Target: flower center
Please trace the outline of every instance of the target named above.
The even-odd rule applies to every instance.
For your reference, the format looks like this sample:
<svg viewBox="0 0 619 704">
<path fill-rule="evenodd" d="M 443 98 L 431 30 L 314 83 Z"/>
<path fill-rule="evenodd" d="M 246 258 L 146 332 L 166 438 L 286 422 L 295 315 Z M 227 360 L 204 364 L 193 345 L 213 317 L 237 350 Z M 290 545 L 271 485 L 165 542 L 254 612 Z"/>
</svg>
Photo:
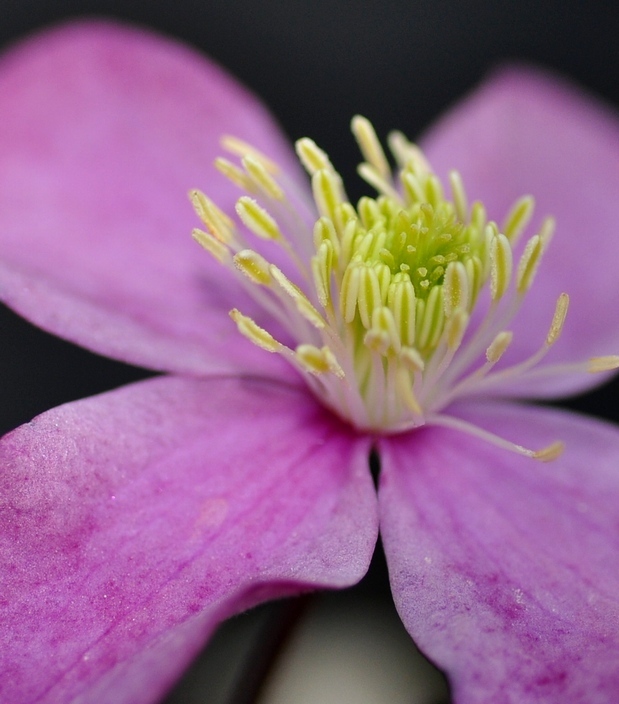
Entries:
<svg viewBox="0 0 619 704">
<path fill-rule="evenodd" d="M 351 123 L 364 160 L 357 171 L 378 192 L 376 198 L 363 197 L 354 208 L 345 194 L 342 180 L 325 153 L 307 138 L 297 141 L 297 154 L 312 180 L 314 215 L 307 212 L 302 194 L 284 180 L 275 164 L 250 146 L 228 137 L 223 145 L 240 159 L 240 165 L 218 158 L 216 166 L 247 193 L 237 201 L 236 211 L 251 238 L 201 192 L 192 190 L 191 199 L 207 230 L 194 230 L 193 235 L 222 265 L 229 267 L 255 297 L 289 333 L 294 344 L 286 345 L 237 309 L 230 312 L 241 333 L 263 349 L 283 355 L 300 371 L 315 394 L 333 411 L 359 429 L 381 432 L 399 432 L 430 423 L 448 425 L 475 433 L 518 452 L 542 459 L 552 459 L 562 451 L 560 442 L 535 452 L 493 436 L 441 412 L 455 399 L 531 373 L 560 335 L 568 307 L 567 293 L 560 296 L 545 340 L 536 354 L 512 368 L 494 371 L 513 338 L 507 327 L 530 288 L 554 230 L 554 221 L 548 217 L 526 244 L 515 266 L 513 248 L 528 224 L 535 206 L 530 195 L 517 200 L 500 227 L 487 219 L 483 205 L 477 201 L 469 207 L 460 174 L 450 173 L 450 198 L 419 149 L 399 133 L 390 134 L 389 143 L 398 168 L 394 175 L 370 122 L 358 116 Z M 601 371 L 618 366 L 617 356 L 592 359 L 584 366 L 586 371 Z M 280 267 L 272 262 L 273 243 L 284 250 L 287 263 Z"/>
</svg>

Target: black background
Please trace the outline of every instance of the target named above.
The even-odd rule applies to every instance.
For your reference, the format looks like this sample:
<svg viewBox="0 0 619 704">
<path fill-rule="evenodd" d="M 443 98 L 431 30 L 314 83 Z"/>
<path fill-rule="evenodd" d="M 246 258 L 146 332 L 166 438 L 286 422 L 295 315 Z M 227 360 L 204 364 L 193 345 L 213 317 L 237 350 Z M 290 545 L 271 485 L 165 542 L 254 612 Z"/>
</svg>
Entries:
<svg viewBox="0 0 619 704">
<path fill-rule="evenodd" d="M 316 0 L 307 3 L 300 0 L 199 0 L 104 1 L 4 0 L 0 12 L 0 42 L 2 46 L 40 27 L 75 16 L 108 16 L 143 24 L 185 40 L 214 57 L 265 99 L 291 138 L 309 135 L 327 150 L 348 181 L 355 181 L 356 148 L 348 132 L 349 117 L 358 112 L 370 117 L 381 135 L 396 127 L 414 137 L 444 109 L 482 79 L 492 67 L 506 61 L 524 61 L 548 66 L 572 78 L 615 106 L 619 106 L 619 65 L 617 58 L 619 15 L 616 2 L 582 2 L 558 0 L 552 2 L 472 0 L 460 3 L 453 0 Z M 0 313 L 0 373 L 1 377 L 0 431 L 6 430 L 59 403 L 118 386 L 145 373 L 100 358 L 39 332 L 3 309 Z M 619 385 L 611 385 L 569 405 L 599 415 L 617 418 L 616 396 Z M 619 301 L 601 301 L 600 305 L 619 305 Z M 589 253 L 594 258 L 606 253 Z"/>
<path fill-rule="evenodd" d="M 357 154 L 348 126 L 351 115 L 361 113 L 372 119 L 380 136 L 395 127 L 414 137 L 441 112 L 484 77 L 492 67 L 506 61 L 523 61 L 550 67 L 572 78 L 619 108 L 619 63 L 616 58 L 619 17 L 616 0 L 584 3 L 573 0 L 498 2 L 494 0 L 368 0 L 359 3 L 352 0 L 267 0 L 194 0 L 106 1 L 2 0 L 0 15 L 0 46 L 36 29 L 70 17 L 89 15 L 114 17 L 145 25 L 182 39 L 211 55 L 264 98 L 291 138 L 311 135 L 327 152 L 348 181 L 353 180 Z M 35 329 L 0 306 L 0 431 L 5 431 L 57 404 L 116 387 L 146 373 L 93 355 Z M 617 401 L 619 382 L 564 404 L 603 417 L 619 420 Z M 605 252 L 590 252 L 583 247 L 595 267 L 595 258 L 607 256 Z M 619 301 L 599 301 L 599 306 L 619 305 Z M 354 186 L 348 189 L 352 196 L 359 195 Z"/>
</svg>

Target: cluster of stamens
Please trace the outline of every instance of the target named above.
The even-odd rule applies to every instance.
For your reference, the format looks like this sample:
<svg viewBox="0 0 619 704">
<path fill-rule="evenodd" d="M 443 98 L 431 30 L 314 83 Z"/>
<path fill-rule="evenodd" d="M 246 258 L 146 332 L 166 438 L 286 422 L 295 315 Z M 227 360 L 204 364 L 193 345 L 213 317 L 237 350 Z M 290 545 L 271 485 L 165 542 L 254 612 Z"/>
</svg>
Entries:
<svg viewBox="0 0 619 704">
<path fill-rule="evenodd" d="M 459 173 L 450 173 L 451 198 L 446 197 L 442 185 L 419 149 L 399 133 L 390 134 L 389 145 L 399 168 L 395 176 L 369 121 L 355 116 L 351 125 L 364 159 L 357 171 L 377 192 L 377 198 L 362 197 L 356 208 L 348 200 L 340 177 L 325 153 L 307 138 L 297 141 L 297 155 L 311 177 L 316 216 L 304 212 L 303 197 L 285 184 L 276 165 L 250 146 L 228 137 L 223 145 L 240 159 L 240 164 L 218 158 L 216 166 L 245 192 L 235 207 L 240 220 L 254 237 L 250 242 L 236 224 L 199 190 L 190 196 L 206 230 L 194 230 L 193 237 L 223 265 L 229 267 L 265 309 L 287 330 L 294 343 L 288 346 L 235 308 L 230 313 L 240 332 L 260 348 L 283 355 L 304 375 L 315 394 L 335 412 L 361 430 L 398 432 L 430 423 L 460 428 L 526 455 L 549 461 L 560 454 L 563 443 L 556 442 L 537 452 L 517 445 L 440 412 L 453 400 L 532 372 L 561 334 L 568 307 L 568 294 L 559 296 L 548 332 L 538 352 L 514 367 L 493 371 L 511 343 L 512 334 L 507 328 L 531 286 L 555 227 L 550 217 L 526 243 L 516 264 L 513 248 L 530 221 L 534 204 L 530 195 L 517 200 L 500 227 L 488 218 L 481 202 L 469 205 Z M 586 371 L 603 371 L 619 366 L 619 357 L 589 359 Z M 272 242 L 285 252 L 286 265 L 278 266 L 264 256 Z M 472 323 L 476 304 L 483 305 L 485 315 Z"/>
</svg>

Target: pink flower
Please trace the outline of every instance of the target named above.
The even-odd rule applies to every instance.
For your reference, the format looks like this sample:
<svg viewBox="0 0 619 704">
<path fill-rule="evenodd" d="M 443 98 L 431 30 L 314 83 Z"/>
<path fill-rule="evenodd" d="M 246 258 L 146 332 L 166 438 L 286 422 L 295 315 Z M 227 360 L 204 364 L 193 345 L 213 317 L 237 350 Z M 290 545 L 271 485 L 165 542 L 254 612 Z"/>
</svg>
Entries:
<svg viewBox="0 0 619 704">
<path fill-rule="evenodd" d="M 92 350 L 168 374 L 49 411 L 1 440 L 0 698 L 5 702 L 152 702 L 161 697 L 222 619 L 262 600 L 321 587 L 344 587 L 359 581 L 368 566 L 380 523 L 397 607 L 408 630 L 424 652 L 448 673 L 457 702 L 616 702 L 619 691 L 619 433 L 615 427 L 565 412 L 503 400 L 500 394 L 468 396 L 433 414 L 444 427 L 420 427 L 396 434 L 355 430 L 319 403 L 296 371 L 277 354 L 268 354 L 239 335 L 227 312 L 236 307 L 280 340 L 290 339 L 233 277 L 187 236 L 196 223 L 185 196 L 190 187 L 202 186 L 223 211 L 232 215 L 239 190 L 208 172 L 224 132 L 257 146 L 287 172 L 301 209 L 309 198 L 293 154 L 263 106 L 219 69 L 181 46 L 137 31 L 106 24 L 73 24 L 14 47 L 0 63 L 0 295 L 9 306 L 39 326 Z M 559 293 L 571 294 L 570 314 L 546 361 L 567 373 L 528 375 L 510 384 L 513 397 L 555 397 L 592 387 L 601 377 L 585 373 L 587 359 L 619 350 L 617 198 L 619 191 L 619 125 L 617 118 L 571 88 L 529 70 L 497 74 L 433 128 L 422 143 L 437 174 L 457 166 L 471 195 L 483 199 L 490 218 L 501 218 L 523 192 L 536 195 L 536 213 L 556 215 L 558 230 L 520 315 L 510 322 L 511 344 L 502 361 L 527 359 L 544 343 Z M 544 465 L 451 426 L 464 422 L 530 448 L 564 440 L 565 453 Z M 375 447 L 382 463 L 378 499 L 368 469 L 370 448 Z M 531 228 L 544 228 L 536 214 Z"/>
</svg>

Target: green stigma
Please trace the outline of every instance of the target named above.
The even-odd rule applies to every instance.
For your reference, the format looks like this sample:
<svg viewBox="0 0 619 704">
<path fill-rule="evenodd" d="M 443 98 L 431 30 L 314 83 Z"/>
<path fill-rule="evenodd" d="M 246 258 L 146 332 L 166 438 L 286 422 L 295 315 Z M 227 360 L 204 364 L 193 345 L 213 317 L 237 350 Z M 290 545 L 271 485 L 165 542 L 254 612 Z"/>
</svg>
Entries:
<svg viewBox="0 0 619 704">
<path fill-rule="evenodd" d="M 266 351 L 282 355 L 299 370 L 319 400 L 358 429 L 375 432 L 400 432 L 431 423 L 448 425 L 472 432 L 523 454 L 545 460 L 557 457 L 562 447 L 558 442 L 536 452 L 467 427 L 441 412 L 456 398 L 531 373 L 559 337 L 567 311 L 568 295 L 560 295 L 546 338 L 536 354 L 511 368 L 495 370 L 513 338 L 507 327 L 530 288 L 554 230 L 554 221 L 549 217 L 522 248 L 516 264 L 514 249 L 531 218 L 534 202 L 530 195 L 517 200 L 500 226 L 489 219 L 480 201 L 469 206 L 461 176 L 455 171 L 449 175 L 449 195 L 420 150 L 400 133 L 391 133 L 388 143 L 397 168 L 392 169 L 370 122 L 358 116 L 352 120 L 352 130 L 364 159 L 357 170 L 377 195 L 361 198 L 355 207 L 346 196 L 342 180 L 325 153 L 307 138 L 296 142 L 297 155 L 310 176 L 315 210 L 313 232 L 308 231 L 308 215 L 274 163 L 241 141 L 226 137 L 223 145 L 240 159 L 240 164 L 218 158 L 216 167 L 244 191 L 235 208 L 243 229 L 198 190 L 190 195 L 206 230 L 194 230 L 193 237 L 223 265 L 229 267 L 270 314 L 286 328 L 295 344 L 284 344 L 237 309 L 230 312 L 242 335 Z M 277 267 L 266 254 L 274 244 L 284 249 L 289 266 Z M 618 365 L 617 357 L 605 357 L 587 362 L 588 372 Z"/>
</svg>

